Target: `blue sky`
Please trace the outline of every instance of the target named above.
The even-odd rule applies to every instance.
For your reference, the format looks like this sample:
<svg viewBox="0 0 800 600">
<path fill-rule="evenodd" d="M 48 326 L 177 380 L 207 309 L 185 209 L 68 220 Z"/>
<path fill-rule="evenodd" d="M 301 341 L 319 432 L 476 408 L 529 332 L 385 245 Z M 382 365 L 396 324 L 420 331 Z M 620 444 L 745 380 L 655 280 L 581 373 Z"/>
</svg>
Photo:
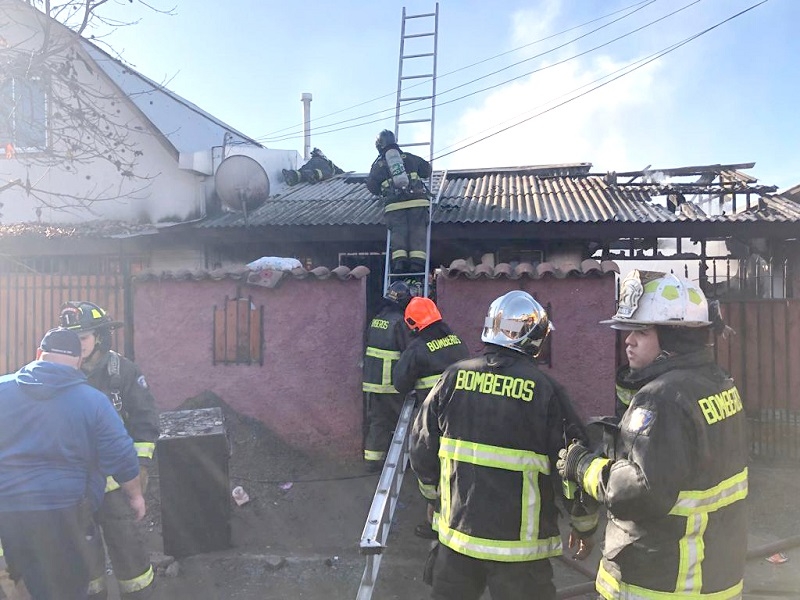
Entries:
<svg viewBox="0 0 800 600">
<path fill-rule="evenodd" d="M 435 158 L 506 126 L 509 130 L 435 160 L 434 168 L 496 167 L 590 161 L 598 172 L 722 163 L 757 162 L 751 173 L 763 183 L 786 187 L 800 183 L 800 119 L 796 103 L 800 97 L 800 36 L 796 35 L 800 3 L 794 0 L 771 0 L 634 72 L 540 116 L 534 115 L 607 80 L 597 81 L 693 35 L 759 2 L 755 0 L 603 0 L 476 1 L 440 0 Z M 122 0 L 108 9 L 118 18 L 141 17 L 139 24 L 118 30 L 104 39 L 133 67 L 232 126 L 274 148 L 303 149 L 301 92 L 312 92 L 312 142 L 346 171 L 366 172 L 375 156 L 374 138 L 382 128 L 393 129 L 402 8 L 411 14 L 432 12 L 436 2 L 426 0 L 320 1 L 281 3 L 265 0 L 164 0 L 159 6 L 175 6 L 175 16 L 158 15 Z M 377 121 L 357 128 L 358 120 L 332 127 L 331 123 L 383 111 L 364 120 Z M 445 104 L 449 99 L 491 86 L 490 90 Z M 540 42 L 536 41 L 595 20 L 600 20 Z M 399 142 L 415 136 L 406 125 Z M 648 24 L 683 7 L 687 8 L 659 22 Z M 346 130 L 325 134 L 324 129 L 346 126 Z M 592 49 L 620 36 L 626 36 L 597 50 Z"/>
</svg>

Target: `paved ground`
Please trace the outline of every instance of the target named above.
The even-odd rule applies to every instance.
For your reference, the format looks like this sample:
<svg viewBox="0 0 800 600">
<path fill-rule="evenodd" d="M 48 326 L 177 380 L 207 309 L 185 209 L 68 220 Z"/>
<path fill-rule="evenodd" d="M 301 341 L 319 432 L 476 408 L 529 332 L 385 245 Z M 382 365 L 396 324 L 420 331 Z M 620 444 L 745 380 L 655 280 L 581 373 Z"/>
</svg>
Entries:
<svg viewBox="0 0 800 600">
<path fill-rule="evenodd" d="M 252 499 L 247 505 L 232 508 L 232 549 L 183 558 L 172 569 L 172 576 L 159 575 L 160 598 L 172 600 L 324 600 L 355 599 L 366 561 L 359 553 L 359 540 L 379 475 L 365 473 L 360 460 L 350 464 L 305 456 L 278 441 L 258 423 L 231 413 L 225 413 L 233 453 L 230 460 L 231 486 L 243 485 Z M 414 526 L 424 517 L 424 505 L 410 470 L 401 493 L 373 597 L 377 600 L 403 600 L 428 598 L 429 588 L 422 583 L 422 572 L 430 543 L 413 535 Z M 750 467 L 750 548 L 800 534 L 800 471 L 797 464 L 790 468 L 770 468 L 761 463 Z M 748 562 L 745 581 L 745 599 L 800 598 L 800 547 L 786 551 L 787 562 L 773 565 L 762 558 Z M 162 551 L 158 472 L 154 471 L 148 496 L 147 543 L 154 553 Z M 560 590 L 590 581 L 588 577 L 554 560 L 555 582 Z M 594 570 L 599 558 L 599 547 L 583 565 Z M 593 592 L 575 597 L 594 598 Z M 108 598 L 119 600 L 114 590 Z"/>
</svg>

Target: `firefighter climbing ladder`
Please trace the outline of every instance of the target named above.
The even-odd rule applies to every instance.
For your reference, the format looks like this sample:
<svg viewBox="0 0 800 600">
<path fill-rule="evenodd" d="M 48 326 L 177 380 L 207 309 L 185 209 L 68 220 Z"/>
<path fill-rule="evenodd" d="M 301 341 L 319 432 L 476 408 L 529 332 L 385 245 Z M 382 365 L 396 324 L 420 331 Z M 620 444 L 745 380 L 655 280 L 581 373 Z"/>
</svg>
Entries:
<svg viewBox="0 0 800 600">
<path fill-rule="evenodd" d="M 439 5 L 436 3 L 434 12 L 414 15 L 408 15 L 404 6 L 402 14 L 395 123 L 395 136 L 399 145 L 404 148 L 415 146 L 428 146 L 428 162 L 433 161 L 438 35 L 438 19 Z M 424 271 L 419 273 L 391 273 L 390 243 L 391 239 L 391 232 L 387 230 L 386 258 L 384 284 L 384 295 L 393 279 L 407 278 L 422 279 L 424 296 L 429 296 L 429 287 L 431 222 L 433 203 L 430 205 L 426 238 L 426 258 Z M 428 134 L 412 141 L 402 141 L 400 133 L 402 126 L 426 124 L 430 127 L 410 127 L 404 128 L 415 132 L 423 131 Z M 407 29 L 407 22 L 419 19 L 425 29 L 421 32 L 409 33 Z M 401 113 L 407 108 L 411 115 L 421 114 L 420 118 L 401 118 Z M 432 179 L 428 183 L 428 191 L 433 192 Z M 406 41 L 410 41 L 409 48 Z"/>
<path fill-rule="evenodd" d="M 403 7 L 395 125 L 395 136 L 401 147 L 428 146 L 428 161 L 432 162 L 433 153 L 436 76 L 436 61 L 438 37 L 438 3 L 436 3 L 434 13 L 408 15 Z M 398 500 L 402 483 L 408 464 L 408 452 L 409 436 L 415 401 L 414 393 L 406 397 L 398 420 L 360 540 L 360 553 L 366 557 L 366 565 L 357 594 L 357 600 L 370 600 L 374 591 L 381 560 Z M 429 296 L 428 274 L 430 270 L 430 250 L 432 206 L 439 201 L 446 178 L 444 171 L 434 187 L 433 175 L 428 183 L 428 191 L 438 190 L 430 206 L 426 240 L 426 260 L 424 273 L 406 274 L 391 274 L 390 245 L 391 233 L 387 231 L 387 236 L 384 290 L 384 295 L 393 278 L 422 277 L 425 297 Z M 426 141 L 417 140 L 403 143 L 400 137 L 401 125 L 429 123 L 429 134 Z M 401 108 L 404 104 L 423 103 L 431 108 L 427 118 L 401 119 Z M 406 24 L 411 19 L 433 20 L 432 32 L 407 33 Z M 406 54 L 406 40 L 416 38 L 431 42 L 431 51 L 411 54 Z M 404 82 L 416 81 L 420 88 L 428 85 L 429 95 L 405 96 L 403 90 Z M 427 69 L 411 74 L 403 68 L 405 63 L 425 61 Z M 419 87 L 412 83 L 405 88 Z"/>
</svg>

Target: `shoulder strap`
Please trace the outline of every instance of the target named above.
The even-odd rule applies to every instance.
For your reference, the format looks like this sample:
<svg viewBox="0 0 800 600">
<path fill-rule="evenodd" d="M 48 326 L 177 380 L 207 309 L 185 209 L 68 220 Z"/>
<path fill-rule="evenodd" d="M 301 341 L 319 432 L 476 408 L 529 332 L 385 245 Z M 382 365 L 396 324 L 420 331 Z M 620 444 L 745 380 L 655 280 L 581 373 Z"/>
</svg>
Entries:
<svg viewBox="0 0 800 600">
<path fill-rule="evenodd" d="M 121 391 L 121 386 L 122 382 L 121 380 L 120 355 L 113 351 L 109 351 L 109 356 L 107 366 L 108 372 L 110 379 L 110 392 L 118 396 Z"/>
</svg>

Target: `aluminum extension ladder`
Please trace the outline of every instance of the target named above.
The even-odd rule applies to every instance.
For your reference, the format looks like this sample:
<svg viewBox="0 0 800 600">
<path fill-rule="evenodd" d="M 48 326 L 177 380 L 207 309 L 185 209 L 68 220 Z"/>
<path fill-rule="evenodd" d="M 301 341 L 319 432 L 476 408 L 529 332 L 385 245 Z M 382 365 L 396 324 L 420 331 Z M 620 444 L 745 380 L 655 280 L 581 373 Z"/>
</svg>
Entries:
<svg viewBox="0 0 800 600">
<path fill-rule="evenodd" d="M 439 6 L 437 1 L 434 12 L 414 15 L 408 15 L 404 6 L 402 14 L 395 121 L 395 136 L 399 145 L 403 148 L 415 146 L 428 146 L 428 161 L 432 163 L 434 144 L 438 35 L 438 22 Z M 397 274 L 391 273 L 391 262 L 390 252 L 391 232 L 387 230 L 385 273 L 383 290 L 385 295 L 393 280 L 407 278 L 422 279 L 424 297 L 429 296 L 430 244 L 433 202 L 429 210 L 426 240 L 426 258 L 424 272 Z M 422 124 L 427 122 L 430 126 L 424 130 L 429 134 L 407 142 L 401 142 L 400 130 L 402 125 Z M 428 28 L 421 32 L 409 33 L 406 26 L 408 21 L 417 19 Z M 418 118 L 401 118 L 401 111 L 405 108 L 423 114 Z M 431 178 L 427 186 L 429 193 L 433 191 Z M 408 93 L 412 89 L 421 88 L 420 91 Z M 414 40 L 409 44 L 412 48 L 407 48 L 407 40 Z"/>
</svg>

